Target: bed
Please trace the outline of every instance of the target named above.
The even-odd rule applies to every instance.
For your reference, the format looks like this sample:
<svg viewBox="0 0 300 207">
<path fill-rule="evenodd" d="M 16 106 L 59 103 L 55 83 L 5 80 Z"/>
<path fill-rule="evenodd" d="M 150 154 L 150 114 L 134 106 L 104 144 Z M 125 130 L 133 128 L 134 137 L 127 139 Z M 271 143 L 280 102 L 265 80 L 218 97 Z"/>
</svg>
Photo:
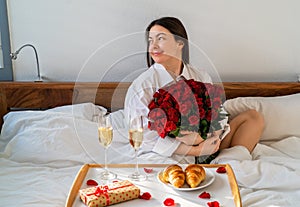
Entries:
<svg viewBox="0 0 300 207">
<path fill-rule="evenodd" d="M 72 183 L 82 165 L 86 163 L 104 163 L 103 150 L 95 137 L 96 132 L 95 115 L 107 110 L 112 112 L 116 128 L 113 144 L 108 152 L 109 163 L 133 163 L 134 154 L 122 130 L 123 118 L 122 109 L 126 91 L 130 83 L 84 83 L 62 82 L 0 82 L 0 124 L 1 128 L 0 145 L 0 200 L 1 206 L 22 206 L 26 207 L 43 206 L 64 206 Z M 273 83 L 227 82 L 223 84 L 227 99 L 224 106 L 232 116 L 242 111 L 251 108 L 255 108 L 265 116 L 266 127 L 261 140 L 251 158 L 247 157 L 240 157 L 238 152 L 230 151 L 220 155 L 220 162 L 230 164 L 234 171 L 240 190 L 243 206 L 262 206 L 277 207 L 281 206 L 290 207 L 300 206 L 300 114 L 300 83 L 283 82 Z M 139 157 L 141 163 L 157 163 L 158 158 L 163 163 L 173 163 L 173 159 L 160 157 L 150 153 Z"/>
</svg>

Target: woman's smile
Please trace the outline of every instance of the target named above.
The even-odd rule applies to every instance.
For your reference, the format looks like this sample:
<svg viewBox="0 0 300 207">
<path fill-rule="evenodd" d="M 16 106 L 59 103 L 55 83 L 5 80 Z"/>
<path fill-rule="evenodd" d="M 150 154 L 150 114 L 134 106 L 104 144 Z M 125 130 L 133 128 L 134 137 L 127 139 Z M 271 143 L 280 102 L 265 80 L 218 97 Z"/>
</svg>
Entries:
<svg viewBox="0 0 300 207">
<path fill-rule="evenodd" d="M 151 55 L 154 56 L 158 56 L 164 53 L 162 52 L 151 52 Z"/>
</svg>

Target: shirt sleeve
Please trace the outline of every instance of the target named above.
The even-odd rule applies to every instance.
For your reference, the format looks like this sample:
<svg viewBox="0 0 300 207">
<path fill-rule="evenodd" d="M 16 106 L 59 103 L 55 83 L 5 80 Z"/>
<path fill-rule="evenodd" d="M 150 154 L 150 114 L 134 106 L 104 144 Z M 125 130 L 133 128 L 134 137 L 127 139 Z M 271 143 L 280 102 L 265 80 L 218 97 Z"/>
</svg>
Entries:
<svg viewBox="0 0 300 207">
<path fill-rule="evenodd" d="M 129 115 L 136 114 L 147 116 L 149 112 L 148 105 L 153 97 L 154 89 L 149 86 L 144 82 L 143 83 L 139 82 L 134 82 L 129 88 L 126 95 L 124 108 L 125 122 L 129 123 Z M 154 131 L 149 130 L 146 125 L 148 124 L 146 122 L 144 125 L 144 139 L 139 153 L 144 153 L 152 151 L 159 154 L 163 156 L 170 157 L 179 146 L 180 142 L 172 138 L 168 137 L 162 138 Z M 127 123 L 127 128 L 129 127 Z"/>
<path fill-rule="evenodd" d="M 173 138 L 167 137 L 163 138 L 159 138 L 156 143 L 154 147 L 153 146 L 153 151 L 161 155 L 170 157 L 170 156 L 174 155 L 173 154 L 180 144 L 180 142 Z"/>
<path fill-rule="evenodd" d="M 125 122 L 128 128 L 129 118 L 129 116 L 132 115 L 136 114 L 143 116 L 147 116 L 149 109 L 148 111 L 147 102 L 147 98 L 148 100 L 147 94 L 141 87 L 137 86 L 133 83 L 135 85 L 131 85 L 128 89 L 125 99 L 124 108 L 124 114 Z M 139 88 L 141 89 L 136 89 Z"/>
<path fill-rule="evenodd" d="M 220 136 L 220 138 L 222 141 L 225 137 L 230 131 L 230 126 L 228 122 L 229 122 L 228 117 L 227 115 L 223 120 L 220 121 L 221 126 L 223 130 L 223 132 Z M 227 114 L 227 112 L 224 108 L 223 106 L 222 109 L 221 113 Z"/>
</svg>

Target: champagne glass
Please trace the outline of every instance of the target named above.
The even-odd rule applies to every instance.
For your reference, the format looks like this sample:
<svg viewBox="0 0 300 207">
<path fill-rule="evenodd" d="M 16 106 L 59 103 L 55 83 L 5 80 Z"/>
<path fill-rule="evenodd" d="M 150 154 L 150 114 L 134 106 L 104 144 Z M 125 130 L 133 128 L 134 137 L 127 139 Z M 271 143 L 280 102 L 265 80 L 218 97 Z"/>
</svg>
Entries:
<svg viewBox="0 0 300 207">
<path fill-rule="evenodd" d="M 132 147 L 134 148 L 135 152 L 135 159 L 136 161 L 135 172 L 129 176 L 130 179 L 136 181 L 142 181 L 147 179 L 147 176 L 140 173 L 139 171 L 137 154 L 140 147 L 142 143 L 143 139 L 143 116 L 137 116 L 133 117 L 129 117 L 129 140 Z"/>
<path fill-rule="evenodd" d="M 111 116 L 108 114 L 106 114 L 100 113 L 98 117 L 98 136 L 100 144 L 104 147 L 105 161 L 105 165 L 104 172 L 101 173 L 101 179 L 106 180 L 116 178 L 116 174 L 109 171 L 107 165 L 107 149 L 110 145 L 112 141 L 113 135 L 113 128 L 111 122 Z"/>
</svg>

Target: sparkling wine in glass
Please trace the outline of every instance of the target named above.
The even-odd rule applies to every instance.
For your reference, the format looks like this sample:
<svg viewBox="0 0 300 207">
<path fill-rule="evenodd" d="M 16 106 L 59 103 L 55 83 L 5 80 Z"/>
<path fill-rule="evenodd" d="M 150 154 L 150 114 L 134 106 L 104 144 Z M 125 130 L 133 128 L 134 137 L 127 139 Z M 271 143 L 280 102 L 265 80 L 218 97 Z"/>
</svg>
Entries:
<svg viewBox="0 0 300 207">
<path fill-rule="evenodd" d="M 110 145 L 112 141 L 113 137 L 113 128 L 111 122 L 111 118 L 109 114 L 104 114 L 100 113 L 98 117 L 98 134 L 99 142 L 104 148 L 105 161 L 105 165 L 104 172 L 101 173 L 101 179 L 106 180 L 116 178 L 116 174 L 109 171 L 107 165 L 107 149 Z"/>
<path fill-rule="evenodd" d="M 133 174 L 129 175 L 129 178 L 135 181 L 142 181 L 147 179 L 146 175 L 141 174 L 139 171 L 137 154 L 140 147 L 142 143 L 143 139 L 143 116 L 137 116 L 133 117 L 130 117 L 129 120 L 129 141 L 132 147 L 134 148 L 135 152 L 135 158 L 136 162 L 135 171 Z"/>
</svg>

